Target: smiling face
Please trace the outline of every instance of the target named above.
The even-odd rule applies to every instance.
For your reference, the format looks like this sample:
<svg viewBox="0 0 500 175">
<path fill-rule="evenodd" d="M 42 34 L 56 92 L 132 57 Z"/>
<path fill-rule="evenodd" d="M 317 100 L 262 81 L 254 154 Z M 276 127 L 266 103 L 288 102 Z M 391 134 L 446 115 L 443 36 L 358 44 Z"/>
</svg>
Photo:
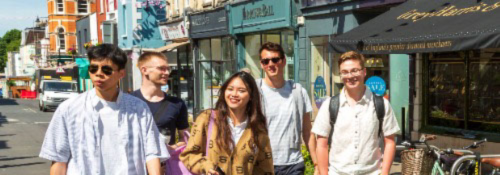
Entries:
<svg viewBox="0 0 500 175">
<path fill-rule="evenodd" d="M 167 84 L 170 72 L 170 68 L 168 64 L 167 60 L 157 57 L 153 57 L 145 63 L 141 65 L 141 71 L 147 81 L 151 81 L 153 84 L 162 86 Z"/>
<path fill-rule="evenodd" d="M 348 90 L 353 89 L 358 89 L 364 86 L 364 81 L 366 74 L 366 69 L 362 67 L 362 66 L 359 60 L 350 59 L 345 61 L 340 64 L 340 72 L 342 80 L 343 81 L 345 86 Z"/>
<path fill-rule="evenodd" d="M 89 68 L 89 72 L 90 78 L 92 82 L 96 89 L 97 90 L 101 92 L 104 92 L 117 87 L 119 80 L 125 76 L 125 69 L 119 70 L 118 66 L 108 59 L 105 59 L 101 60 L 92 60 L 90 63 Z"/>
<path fill-rule="evenodd" d="M 244 110 L 246 107 L 250 99 L 250 97 L 248 89 L 242 79 L 238 77 L 235 78 L 231 80 L 231 81 L 224 92 L 224 97 L 228 107 L 233 110 Z"/>
<path fill-rule="evenodd" d="M 266 76 L 272 79 L 282 77 L 284 76 L 284 70 L 286 63 L 286 59 L 280 57 L 280 53 L 276 51 L 270 51 L 265 49 L 260 53 L 261 67 L 264 71 L 266 74 Z M 281 58 L 276 62 L 274 62 L 273 59 L 277 60 L 275 59 L 277 58 Z M 262 60 L 266 60 L 267 64 L 264 64 Z"/>
</svg>

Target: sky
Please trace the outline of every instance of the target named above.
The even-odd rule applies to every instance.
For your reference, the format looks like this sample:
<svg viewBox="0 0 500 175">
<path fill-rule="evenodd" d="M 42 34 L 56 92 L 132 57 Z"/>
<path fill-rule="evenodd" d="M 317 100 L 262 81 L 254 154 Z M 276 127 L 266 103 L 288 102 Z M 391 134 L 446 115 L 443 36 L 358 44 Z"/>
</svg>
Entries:
<svg viewBox="0 0 500 175">
<path fill-rule="evenodd" d="M 4 35 L 8 31 L 12 29 L 17 29 L 22 30 L 28 27 L 33 27 L 37 16 L 46 18 L 48 13 L 47 6 L 47 0 L 0 0 L 3 3 L 0 6 L 0 37 Z"/>
</svg>

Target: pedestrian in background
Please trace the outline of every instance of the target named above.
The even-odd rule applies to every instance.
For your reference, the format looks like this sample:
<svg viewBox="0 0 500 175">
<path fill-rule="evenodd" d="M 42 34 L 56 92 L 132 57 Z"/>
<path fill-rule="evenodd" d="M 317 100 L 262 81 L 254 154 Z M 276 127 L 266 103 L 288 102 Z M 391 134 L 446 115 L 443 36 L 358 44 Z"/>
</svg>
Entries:
<svg viewBox="0 0 500 175">
<path fill-rule="evenodd" d="M 274 175 L 272 154 L 266 124 L 266 120 L 261 109 L 261 103 L 259 91 L 252 76 L 248 73 L 244 72 L 238 72 L 230 77 L 221 87 L 219 96 L 215 109 L 202 112 L 197 118 L 195 123 L 191 131 L 191 136 L 186 149 L 181 155 L 181 160 L 191 172 L 199 174 L 204 173 L 211 175 L 238 174 Z"/>
<path fill-rule="evenodd" d="M 344 88 L 338 96 L 326 99 L 321 106 L 318 112 L 312 131 L 318 135 L 317 145 L 317 151 L 319 168 L 322 175 L 350 174 L 379 175 L 377 174 L 388 175 L 390 170 L 395 153 L 395 143 L 394 138 L 396 133 L 400 131 L 397 121 L 389 102 L 382 97 L 376 97 L 364 83 L 366 72 L 364 65 L 365 61 L 363 55 L 352 51 L 342 54 L 338 62 L 341 77 L 344 84 Z M 383 157 L 379 144 L 380 137 L 383 137 L 385 145 Z M 336 108 L 336 117 L 331 117 L 331 110 Z M 330 152 L 328 152 L 328 139 L 331 134 L 331 139 Z M 337 105 L 330 107 L 330 103 Z"/>
<path fill-rule="evenodd" d="M 163 139 L 170 150 L 175 150 L 177 147 L 185 145 L 185 142 L 181 139 L 184 138 L 184 132 L 189 128 L 187 108 L 183 100 L 176 97 L 168 96 L 165 91 L 160 90 L 162 86 L 167 85 L 169 76 L 171 71 L 166 56 L 161 53 L 148 52 L 141 55 L 138 60 L 138 67 L 142 75 L 142 84 L 140 89 L 135 91 L 131 94 L 145 102 L 151 111 L 156 124 L 161 134 L 166 139 Z M 179 136 L 179 142 L 175 144 L 175 136 L 176 130 Z M 164 162 L 162 162 L 162 167 L 164 167 Z"/>
<path fill-rule="evenodd" d="M 305 167 L 301 149 L 302 137 L 310 154 L 316 168 L 315 137 L 311 132 L 311 120 L 310 116 L 312 108 L 307 91 L 298 83 L 296 83 L 292 80 L 284 80 L 284 73 L 287 64 L 283 48 L 279 44 L 268 42 L 262 45 L 260 49 L 260 61 L 261 67 L 265 73 L 265 77 L 256 81 L 262 95 L 264 112 L 266 116 L 273 154 L 274 167 L 276 175 L 303 175 L 305 171 Z"/>
<path fill-rule="evenodd" d="M 117 88 L 119 80 L 125 76 L 125 66 L 128 59 L 126 54 L 116 46 L 109 44 L 104 44 L 92 47 L 88 51 L 88 56 L 90 63 L 88 71 L 95 88 L 76 97 L 67 100 L 60 105 L 55 112 L 47 130 L 39 157 L 53 161 L 50 170 L 50 175 L 81 174 L 117 174 L 160 175 L 160 160 L 168 159 L 169 155 L 165 146 L 160 140 L 160 135 L 146 103 L 128 94 L 122 92 Z"/>
</svg>

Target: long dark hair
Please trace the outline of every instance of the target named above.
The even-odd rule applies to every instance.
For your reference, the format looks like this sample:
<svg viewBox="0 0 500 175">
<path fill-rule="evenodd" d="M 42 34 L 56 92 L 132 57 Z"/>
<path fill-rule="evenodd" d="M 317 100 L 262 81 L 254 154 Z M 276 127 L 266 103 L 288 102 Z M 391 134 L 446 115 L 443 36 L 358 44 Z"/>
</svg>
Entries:
<svg viewBox="0 0 500 175">
<path fill-rule="evenodd" d="M 249 73 L 245 72 L 237 72 L 231 76 L 228 80 L 224 82 L 219 92 L 219 97 L 216 104 L 217 116 L 215 120 L 218 130 L 216 136 L 216 142 L 219 147 L 226 151 L 231 152 L 231 147 L 235 148 L 236 143 L 232 140 L 232 136 L 230 127 L 226 117 L 230 116 L 229 115 L 229 109 L 227 103 L 225 99 L 225 92 L 230 82 L 236 78 L 240 78 L 244 83 L 248 91 L 250 96 L 250 100 L 247 104 L 245 112 L 249 118 L 249 124 L 248 124 L 251 129 L 254 140 L 256 145 L 262 150 L 258 137 L 263 134 L 268 134 L 265 116 L 262 111 L 261 104 L 261 98 L 260 93 L 257 86 L 254 78 Z"/>
</svg>

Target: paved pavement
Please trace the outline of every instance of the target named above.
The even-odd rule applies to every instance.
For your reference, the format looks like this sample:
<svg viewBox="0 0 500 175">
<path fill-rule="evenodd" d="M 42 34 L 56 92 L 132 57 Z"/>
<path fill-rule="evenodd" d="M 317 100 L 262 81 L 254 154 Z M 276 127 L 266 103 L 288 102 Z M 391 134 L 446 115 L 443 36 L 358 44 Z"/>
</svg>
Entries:
<svg viewBox="0 0 500 175">
<path fill-rule="evenodd" d="M 38 104 L 36 100 L 6 99 L 0 98 L 0 175 L 30 175 L 49 174 L 49 170 L 50 162 L 40 158 L 38 156 L 45 133 L 52 116 L 53 112 L 41 112 L 38 108 Z"/>
</svg>

